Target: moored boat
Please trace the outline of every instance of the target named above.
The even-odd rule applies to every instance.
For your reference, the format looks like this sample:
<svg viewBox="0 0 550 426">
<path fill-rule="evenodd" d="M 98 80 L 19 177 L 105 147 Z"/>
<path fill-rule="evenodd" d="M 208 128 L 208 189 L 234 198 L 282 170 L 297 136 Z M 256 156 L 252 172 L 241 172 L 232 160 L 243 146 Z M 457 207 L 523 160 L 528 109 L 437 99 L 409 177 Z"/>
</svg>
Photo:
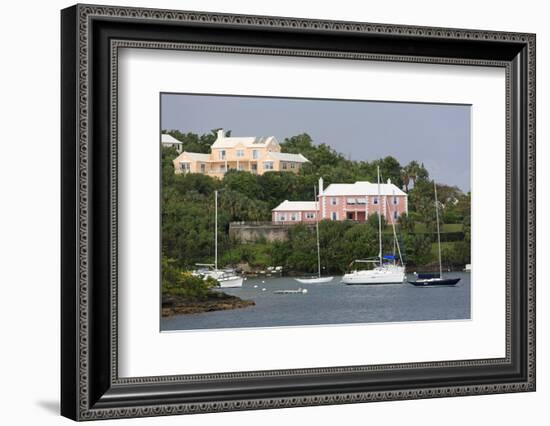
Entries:
<svg viewBox="0 0 550 426">
<path fill-rule="evenodd" d="M 439 273 L 415 273 L 416 280 L 407 282 L 418 287 L 435 286 L 455 286 L 460 280 L 460 278 L 444 278 L 443 275 L 441 253 L 441 241 L 440 237 L 439 214 L 439 206 L 437 198 L 437 188 L 434 180 L 434 191 L 435 205 L 436 219 L 438 242 Z"/>
<path fill-rule="evenodd" d="M 217 280 L 221 288 L 242 287 L 244 279 L 239 275 L 238 275 L 234 269 L 227 268 L 225 269 L 217 269 L 214 264 L 196 264 L 200 268 L 194 271 L 193 270 L 193 275 L 200 276 L 204 277 L 205 279 L 209 277 Z"/>
<path fill-rule="evenodd" d="M 457 284 L 460 280 L 460 278 L 443 278 L 438 274 L 432 274 L 426 273 L 416 274 L 415 272 L 416 280 L 412 281 L 407 281 L 411 284 L 422 287 L 425 286 L 453 286 Z"/>
<path fill-rule="evenodd" d="M 356 267 L 342 277 L 342 282 L 349 285 L 393 284 L 403 283 L 405 276 L 405 267 L 403 264 L 399 243 L 397 239 L 394 220 L 392 226 L 394 240 L 399 256 L 399 260 L 400 264 L 397 264 L 397 256 L 393 255 L 382 256 L 382 238 L 381 219 L 380 172 L 378 167 L 377 171 L 378 191 L 378 226 L 379 248 L 379 256 L 375 259 L 358 259 L 353 261 L 350 265 L 350 269 L 355 265 L 363 263 L 371 263 L 377 266 L 371 269 L 360 269 Z M 365 211 L 365 218 L 367 216 Z"/>
<path fill-rule="evenodd" d="M 390 264 L 386 263 L 375 267 L 372 269 L 365 269 L 363 270 L 357 269 L 345 274 L 342 278 L 342 282 L 349 285 L 364 284 L 362 285 L 371 284 L 396 284 L 403 283 L 405 276 L 405 267 L 394 264 Z M 378 260 L 370 260 L 368 259 L 364 260 L 358 259 L 352 263 L 378 263 Z"/>
<path fill-rule="evenodd" d="M 318 284 L 330 282 L 332 281 L 334 277 L 332 276 L 328 276 L 326 277 L 322 277 L 302 278 L 295 278 L 296 281 L 303 284 Z"/>
<path fill-rule="evenodd" d="M 319 224 L 318 217 L 316 217 L 316 232 L 317 254 L 317 263 L 318 269 L 317 276 L 309 277 L 295 278 L 296 281 L 303 284 L 320 284 L 329 282 L 333 280 L 333 276 L 322 277 L 321 274 L 320 246 L 319 233 Z M 316 188 L 314 186 L 314 196 L 317 204 L 316 211 L 319 212 L 318 199 Z"/>
<path fill-rule="evenodd" d="M 285 295 L 288 294 L 307 294 L 309 290 L 305 289 L 299 288 L 297 289 L 292 289 L 280 290 L 276 290 L 272 293 L 277 294 Z"/>
<path fill-rule="evenodd" d="M 215 256 L 214 264 L 196 264 L 200 268 L 193 272 L 194 275 L 201 276 L 205 279 L 210 277 L 218 281 L 220 288 L 227 288 L 242 287 L 243 283 L 243 277 L 237 274 L 235 270 L 230 268 L 220 269 L 218 267 L 218 192 L 215 190 L 215 223 L 214 234 L 215 250 L 214 248 Z"/>
</svg>

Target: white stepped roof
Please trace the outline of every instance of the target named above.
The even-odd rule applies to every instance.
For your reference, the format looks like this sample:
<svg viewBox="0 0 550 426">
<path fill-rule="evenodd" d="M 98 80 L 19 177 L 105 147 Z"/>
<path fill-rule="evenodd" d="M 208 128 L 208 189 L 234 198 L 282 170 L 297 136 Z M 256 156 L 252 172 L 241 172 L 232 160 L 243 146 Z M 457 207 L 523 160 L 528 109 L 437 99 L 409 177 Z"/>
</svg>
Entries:
<svg viewBox="0 0 550 426">
<path fill-rule="evenodd" d="M 364 181 L 360 181 L 352 184 L 331 184 L 323 191 L 322 195 L 327 196 L 358 196 L 365 195 L 374 196 L 378 195 L 378 184 Z M 391 183 L 380 183 L 380 195 L 392 196 L 393 195 L 408 195 L 395 185 Z"/>
<path fill-rule="evenodd" d="M 278 145 L 277 139 L 273 136 L 265 137 L 228 137 L 224 136 L 222 137 L 218 137 L 211 147 L 215 149 L 218 148 L 233 148 L 239 145 L 250 148 L 256 147 L 261 148 L 267 147 L 270 143 L 274 142 Z"/>
<path fill-rule="evenodd" d="M 286 200 L 271 211 L 316 211 L 317 209 L 315 201 L 291 201 Z"/>
<path fill-rule="evenodd" d="M 162 143 L 167 144 L 181 144 L 183 143 L 172 136 L 168 134 L 162 134 Z"/>
<path fill-rule="evenodd" d="M 292 162 L 298 162 L 300 163 L 309 162 L 309 160 L 301 154 L 282 153 L 280 152 L 270 152 L 269 151 L 268 156 L 276 160 Z"/>
<path fill-rule="evenodd" d="M 187 152 L 185 151 L 177 157 L 176 161 L 182 160 L 185 158 L 187 158 L 199 161 L 205 162 L 210 161 L 212 155 L 203 153 Z"/>
</svg>

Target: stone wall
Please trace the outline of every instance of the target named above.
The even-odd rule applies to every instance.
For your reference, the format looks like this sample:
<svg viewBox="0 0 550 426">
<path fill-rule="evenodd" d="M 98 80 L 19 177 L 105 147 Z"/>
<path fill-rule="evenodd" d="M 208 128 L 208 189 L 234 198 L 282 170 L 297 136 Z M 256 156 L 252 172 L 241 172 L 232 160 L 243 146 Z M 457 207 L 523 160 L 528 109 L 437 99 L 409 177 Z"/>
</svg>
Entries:
<svg viewBox="0 0 550 426">
<path fill-rule="evenodd" d="M 242 243 L 251 243 L 263 240 L 268 242 L 281 241 L 286 241 L 288 238 L 288 230 L 295 224 L 274 224 L 270 222 L 230 222 L 229 235 Z M 315 226 L 313 225 L 305 225 L 308 226 Z"/>
</svg>

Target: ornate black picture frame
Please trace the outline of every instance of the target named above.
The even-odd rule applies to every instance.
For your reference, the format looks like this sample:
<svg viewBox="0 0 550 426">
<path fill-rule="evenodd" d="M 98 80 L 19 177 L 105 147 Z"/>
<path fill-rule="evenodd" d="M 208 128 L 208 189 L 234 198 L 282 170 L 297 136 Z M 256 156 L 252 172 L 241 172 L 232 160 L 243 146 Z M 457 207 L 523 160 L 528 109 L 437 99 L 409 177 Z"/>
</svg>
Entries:
<svg viewBox="0 0 550 426">
<path fill-rule="evenodd" d="M 62 339 L 61 414 L 75 420 L 84 420 L 255 409 L 529 391 L 535 391 L 535 34 L 516 33 L 315 20 L 83 5 L 76 5 L 61 12 L 62 84 L 62 147 L 62 268 L 61 301 Z M 117 49 L 122 47 L 175 49 L 368 60 L 503 67 L 506 71 L 507 148 L 506 181 L 506 354 L 505 358 L 422 363 L 351 366 L 178 376 L 122 378 L 118 377 L 117 338 L 117 181 Z"/>
</svg>

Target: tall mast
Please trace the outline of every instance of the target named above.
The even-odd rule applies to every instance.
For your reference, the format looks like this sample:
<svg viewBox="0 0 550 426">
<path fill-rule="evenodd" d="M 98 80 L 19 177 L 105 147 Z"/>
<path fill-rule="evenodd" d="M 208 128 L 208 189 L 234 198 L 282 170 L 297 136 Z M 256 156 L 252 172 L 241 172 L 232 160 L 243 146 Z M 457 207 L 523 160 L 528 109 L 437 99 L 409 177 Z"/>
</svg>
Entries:
<svg viewBox="0 0 550 426">
<path fill-rule="evenodd" d="M 404 265 L 402 256 L 399 243 L 396 232 L 395 223 L 393 216 L 391 216 L 392 218 L 392 228 L 394 240 L 393 239 L 394 249 L 394 254 L 395 256 L 395 251 L 397 247 L 397 249 L 401 265 Z M 386 197 L 386 206 L 387 212 L 388 210 L 391 215 L 390 207 Z"/>
<path fill-rule="evenodd" d="M 215 268 L 217 271 L 218 267 L 218 235 L 217 237 L 218 229 L 218 192 L 217 190 L 213 193 L 215 193 L 215 231 L 214 229 L 215 237 Z"/>
<path fill-rule="evenodd" d="M 382 249 L 382 238 L 381 217 L 381 202 L 380 181 L 380 173 L 379 166 L 377 166 L 377 174 L 378 196 L 378 214 L 379 236 L 379 254 L 380 266 L 383 266 Z"/>
<path fill-rule="evenodd" d="M 435 199 L 436 221 L 437 225 L 438 245 L 439 267 L 440 274 L 440 278 L 442 278 L 442 270 L 441 249 L 440 233 L 439 220 L 438 207 L 437 192 L 436 183 L 434 179 L 434 189 Z"/>
<path fill-rule="evenodd" d="M 317 251 L 318 269 L 318 273 L 319 279 L 321 276 L 321 267 L 320 252 L 319 231 L 319 223 L 318 216 L 319 208 L 319 204 L 316 187 L 314 184 L 314 197 L 316 204 L 316 229 Z"/>
</svg>

